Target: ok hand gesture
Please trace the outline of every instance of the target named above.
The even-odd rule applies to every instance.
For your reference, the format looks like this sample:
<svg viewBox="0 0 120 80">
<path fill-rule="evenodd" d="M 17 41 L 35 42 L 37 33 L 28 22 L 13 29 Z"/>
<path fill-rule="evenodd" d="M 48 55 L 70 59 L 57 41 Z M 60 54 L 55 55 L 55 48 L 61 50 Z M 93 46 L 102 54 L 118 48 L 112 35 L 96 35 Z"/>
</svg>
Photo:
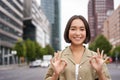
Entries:
<svg viewBox="0 0 120 80">
<path fill-rule="evenodd" d="M 59 56 L 60 52 L 56 52 L 58 53 L 54 53 L 54 57 L 51 61 L 51 64 L 53 68 L 55 74 L 59 75 L 63 70 L 64 72 L 64 70 L 67 65 L 66 61 L 61 59 Z"/>
<path fill-rule="evenodd" d="M 108 57 L 104 57 L 103 53 L 104 51 L 102 49 L 101 54 L 98 47 L 97 52 L 98 54 L 94 56 L 91 57 L 90 62 L 90 63 L 92 66 L 97 72 L 97 73 L 101 73 L 102 72 L 102 68 L 103 64 L 107 61 Z"/>
</svg>

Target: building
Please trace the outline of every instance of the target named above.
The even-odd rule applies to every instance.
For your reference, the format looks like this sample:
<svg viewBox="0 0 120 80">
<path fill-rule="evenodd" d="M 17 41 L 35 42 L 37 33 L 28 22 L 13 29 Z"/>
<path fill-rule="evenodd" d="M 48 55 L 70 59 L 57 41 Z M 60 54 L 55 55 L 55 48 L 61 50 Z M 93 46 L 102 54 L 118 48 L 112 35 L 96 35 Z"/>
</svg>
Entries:
<svg viewBox="0 0 120 80">
<path fill-rule="evenodd" d="M 22 14 L 23 8 L 22 0 L 0 0 L 0 66 L 1 64 L 3 65 L 10 64 L 14 63 L 13 58 L 14 60 L 14 53 L 13 55 L 11 51 L 12 49 L 12 48 L 16 42 L 20 39 L 22 39 L 23 29 L 24 28 L 22 20 L 23 16 Z"/>
<path fill-rule="evenodd" d="M 16 51 L 12 51 L 12 49 L 16 42 L 20 39 L 24 40 L 29 39 L 36 41 L 43 47 L 45 47 L 45 45 L 50 44 L 50 26 L 49 22 L 39 6 L 37 4 L 35 0 L 0 0 L 0 65 L 7 65 L 15 63 L 15 61 L 17 62 L 15 57 Z"/>
<path fill-rule="evenodd" d="M 56 51 L 61 49 L 60 32 L 60 0 L 41 0 L 41 7 L 43 11 L 47 17 L 51 25 L 51 44 L 52 46 L 55 50 Z"/>
<path fill-rule="evenodd" d="M 110 42 L 114 47 L 120 45 L 120 4 L 119 7 L 114 11 L 113 12 L 109 17 L 105 20 L 103 28 L 103 33 L 105 36 Z"/>
<path fill-rule="evenodd" d="M 48 20 L 43 12 L 40 7 L 35 0 L 24 0 L 24 5 L 23 16 L 24 14 L 23 22 L 25 27 L 24 30 L 23 38 L 24 40 L 29 39 L 34 40 L 32 41 L 36 41 L 43 47 L 44 47 L 48 44 L 50 44 L 50 32 L 51 28 L 50 30 L 50 25 Z"/>
<path fill-rule="evenodd" d="M 113 10 L 114 10 L 114 4 L 113 0 L 89 0 L 88 7 L 88 22 L 90 26 L 91 34 L 91 38 L 92 40 L 90 41 L 93 41 L 97 35 L 101 34 L 103 31 L 103 26 L 104 20 L 106 20 L 108 13 L 109 12 Z"/>
</svg>

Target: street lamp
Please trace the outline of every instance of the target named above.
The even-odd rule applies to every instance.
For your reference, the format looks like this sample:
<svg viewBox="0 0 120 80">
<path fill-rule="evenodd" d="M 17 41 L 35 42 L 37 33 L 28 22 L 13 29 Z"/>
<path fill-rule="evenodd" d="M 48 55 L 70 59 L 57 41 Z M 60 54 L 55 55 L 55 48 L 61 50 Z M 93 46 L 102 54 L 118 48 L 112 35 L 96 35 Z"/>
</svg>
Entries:
<svg viewBox="0 0 120 80">
<path fill-rule="evenodd" d="M 15 56 L 17 53 L 17 51 L 16 50 L 12 50 L 11 53 L 13 57 L 13 62 L 15 65 Z"/>
<path fill-rule="evenodd" d="M 0 64 L 2 64 L 2 56 L 1 45 L 0 48 Z"/>
<path fill-rule="evenodd" d="M 118 65 L 118 53 L 119 55 L 118 51 L 116 51 L 115 58 L 116 64 L 116 68 Z"/>
</svg>

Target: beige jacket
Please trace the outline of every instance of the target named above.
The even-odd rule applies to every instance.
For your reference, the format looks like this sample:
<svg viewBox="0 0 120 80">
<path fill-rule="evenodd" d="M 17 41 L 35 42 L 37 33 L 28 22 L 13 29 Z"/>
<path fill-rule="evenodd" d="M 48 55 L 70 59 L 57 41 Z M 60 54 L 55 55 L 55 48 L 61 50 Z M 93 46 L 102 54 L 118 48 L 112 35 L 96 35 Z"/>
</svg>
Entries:
<svg viewBox="0 0 120 80">
<path fill-rule="evenodd" d="M 97 54 L 97 53 L 94 52 L 89 50 L 89 49 L 86 48 L 80 63 L 79 70 L 78 80 L 95 80 L 97 77 L 96 71 L 93 69 L 89 62 L 90 57 Z M 67 61 L 68 64 L 67 65 L 63 73 L 60 74 L 59 79 L 60 80 L 75 80 L 75 63 L 72 56 L 72 52 L 70 48 L 68 46 L 66 49 L 61 52 L 60 57 Z M 47 73 L 45 77 L 45 80 L 51 80 L 51 77 L 53 73 L 53 70 L 51 66 L 50 66 Z M 107 80 L 111 80 L 108 72 L 106 64 L 103 66 L 104 75 L 109 79 Z"/>
</svg>

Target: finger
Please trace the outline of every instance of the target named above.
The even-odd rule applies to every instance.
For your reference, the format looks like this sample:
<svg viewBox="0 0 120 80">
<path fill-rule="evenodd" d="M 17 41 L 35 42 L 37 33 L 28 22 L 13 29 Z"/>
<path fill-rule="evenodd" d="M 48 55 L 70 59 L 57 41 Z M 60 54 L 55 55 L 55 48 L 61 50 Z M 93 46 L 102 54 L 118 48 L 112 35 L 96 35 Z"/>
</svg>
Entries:
<svg viewBox="0 0 120 80">
<path fill-rule="evenodd" d="M 63 64 L 64 64 L 64 69 L 67 65 L 67 64 L 66 60 L 61 59 Z"/>
<path fill-rule="evenodd" d="M 104 60 L 107 56 L 105 53 L 103 56 Z"/>
<path fill-rule="evenodd" d="M 52 64 L 52 67 L 54 62 L 52 58 L 50 61 L 51 66 Z"/>
<path fill-rule="evenodd" d="M 92 56 L 90 60 L 89 61 L 92 66 L 93 62 L 94 60 L 95 62 L 95 56 Z"/>
<path fill-rule="evenodd" d="M 98 59 L 96 57 L 98 56 L 92 56 L 90 60 L 90 63 L 94 60 Z"/>
<path fill-rule="evenodd" d="M 55 61 L 59 59 L 58 56 L 60 55 L 56 52 L 53 54 L 55 55 L 54 59 Z"/>
<path fill-rule="evenodd" d="M 100 57 L 100 53 L 99 48 L 97 48 L 97 52 Z"/>
<path fill-rule="evenodd" d="M 103 58 L 104 49 L 103 51 L 102 49 L 101 54 L 101 58 Z"/>
<path fill-rule="evenodd" d="M 106 57 L 104 61 L 105 62 L 110 58 L 108 57 Z"/>
</svg>

